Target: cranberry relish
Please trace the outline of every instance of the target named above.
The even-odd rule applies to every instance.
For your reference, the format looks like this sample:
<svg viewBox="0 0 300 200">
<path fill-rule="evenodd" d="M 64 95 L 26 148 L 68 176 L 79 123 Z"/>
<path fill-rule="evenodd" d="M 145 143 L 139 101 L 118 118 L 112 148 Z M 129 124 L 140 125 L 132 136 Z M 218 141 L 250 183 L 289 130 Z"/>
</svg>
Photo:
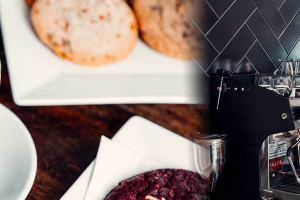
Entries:
<svg viewBox="0 0 300 200">
<path fill-rule="evenodd" d="M 144 173 L 123 181 L 109 193 L 105 200 L 159 200 L 180 200 L 178 199 L 187 200 L 202 200 L 204 195 L 206 194 L 206 189 L 204 181 L 199 174 L 190 171 L 175 169 L 161 169 Z"/>
</svg>

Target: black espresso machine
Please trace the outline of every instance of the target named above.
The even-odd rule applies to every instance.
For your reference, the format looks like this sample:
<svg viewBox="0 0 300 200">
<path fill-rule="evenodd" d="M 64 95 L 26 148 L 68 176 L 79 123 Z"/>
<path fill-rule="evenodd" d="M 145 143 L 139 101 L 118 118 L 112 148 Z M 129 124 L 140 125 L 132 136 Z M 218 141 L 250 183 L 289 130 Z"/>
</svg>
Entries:
<svg viewBox="0 0 300 200">
<path fill-rule="evenodd" d="M 228 73 L 224 70 L 218 73 L 223 77 L 211 77 L 209 86 L 210 96 L 210 132 L 226 134 L 229 140 L 226 155 L 226 160 L 218 179 L 215 188 L 210 195 L 211 200 L 253 200 L 257 199 L 268 200 L 289 200 L 300 199 L 300 181 L 298 177 L 300 173 L 299 162 L 299 149 L 298 144 L 300 140 L 300 104 L 300 98 L 289 98 L 281 96 L 274 92 L 254 84 L 255 75 L 231 76 L 228 77 Z"/>
</svg>

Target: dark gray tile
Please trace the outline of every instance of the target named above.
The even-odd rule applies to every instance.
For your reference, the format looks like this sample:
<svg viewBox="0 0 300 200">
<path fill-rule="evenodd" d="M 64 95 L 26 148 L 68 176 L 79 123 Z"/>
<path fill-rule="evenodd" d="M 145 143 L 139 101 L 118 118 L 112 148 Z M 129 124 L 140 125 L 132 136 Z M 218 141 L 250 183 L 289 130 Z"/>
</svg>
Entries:
<svg viewBox="0 0 300 200">
<path fill-rule="evenodd" d="M 274 2 L 278 9 L 280 7 L 285 0 L 274 0 Z"/>
<path fill-rule="evenodd" d="M 241 29 L 230 43 L 224 50 L 220 55 L 214 64 L 208 71 L 207 73 L 211 75 L 215 75 L 217 69 L 221 69 L 219 68 L 225 69 L 231 72 L 235 69 L 237 65 L 245 55 L 251 46 L 252 46 L 256 39 L 251 32 L 247 26 L 243 26 Z"/>
<path fill-rule="evenodd" d="M 207 0 L 212 7 L 218 15 L 219 16 L 221 16 L 228 8 L 234 1 L 234 0 Z"/>
<path fill-rule="evenodd" d="M 272 73 L 276 68 L 272 61 L 268 56 L 261 46 L 258 42 L 256 42 L 248 53 L 247 56 L 248 58 L 255 67 L 259 72 L 260 73 Z M 277 58 L 276 64 L 277 62 L 277 66 L 281 65 Z"/>
<path fill-rule="evenodd" d="M 258 11 L 255 11 L 255 12 L 248 21 L 247 23 L 267 52 L 270 56 L 273 61 L 277 63 L 278 59 L 282 58 L 286 58 L 287 54 L 284 50 L 275 36 L 272 32 L 267 24 L 261 15 Z"/>
<path fill-rule="evenodd" d="M 280 9 L 280 12 L 285 20 L 288 24 L 296 14 L 298 11 L 300 7 L 300 1 L 298 0 L 286 0 L 285 2 Z"/>
<path fill-rule="evenodd" d="M 256 8 L 252 1 L 250 0 L 239 0 L 235 2 L 235 3 L 229 10 L 218 22 L 214 28 L 209 32 L 207 36 L 210 41 L 211 41 L 218 51 L 221 51 L 231 39 L 234 35 L 244 23 L 246 20 L 254 10 Z M 217 0 L 219 1 L 217 2 L 223 2 L 221 1 Z"/>
<path fill-rule="evenodd" d="M 300 14 L 298 14 L 288 27 L 283 34 L 280 39 L 280 41 L 286 50 L 289 52 L 299 37 L 300 33 Z"/>
<path fill-rule="evenodd" d="M 227 59 L 219 60 L 219 59 L 215 62 L 213 66 L 207 71 L 207 74 L 210 76 L 216 76 L 216 71 L 219 69 L 224 69 L 230 72 L 231 73 L 235 68 L 238 63 L 238 62 L 235 61 L 229 58 Z"/>
<path fill-rule="evenodd" d="M 278 38 L 286 27 L 286 25 L 283 19 L 275 5 L 273 1 L 271 0 L 254 0 L 254 1 L 258 7 L 262 14 L 265 18 L 272 29 Z"/>
<path fill-rule="evenodd" d="M 206 55 L 205 59 L 204 59 L 200 61 L 199 62 L 199 63 L 204 70 L 206 71 L 208 67 L 212 64 L 213 61 L 219 54 L 212 46 L 208 41 L 206 41 L 205 48 Z"/>
<path fill-rule="evenodd" d="M 209 5 L 203 0 L 200 1 L 203 1 L 202 6 L 203 4 L 203 11 L 205 12 L 204 16 L 204 20 L 203 23 L 199 24 L 198 25 L 201 30 L 205 35 L 210 28 L 211 30 L 211 28 L 218 20 L 218 18 Z"/>
<path fill-rule="evenodd" d="M 256 39 L 255 37 L 246 25 L 244 25 L 234 38 L 222 53 L 220 54 L 219 59 L 225 59 L 230 58 L 234 60 L 239 60 L 244 57 L 244 56 L 251 46 L 252 46 Z"/>
<path fill-rule="evenodd" d="M 300 43 L 299 40 L 293 49 L 288 57 L 290 59 L 299 59 L 300 57 Z"/>
<path fill-rule="evenodd" d="M 238 67 L 233 74 L 234 75 L 250 74 L 255 74 L 256 72 L 255 68 L 253 66 L 250 61 L 246 58 L 245 57 L 241 63 L 240 63 Z"/>
</svg>

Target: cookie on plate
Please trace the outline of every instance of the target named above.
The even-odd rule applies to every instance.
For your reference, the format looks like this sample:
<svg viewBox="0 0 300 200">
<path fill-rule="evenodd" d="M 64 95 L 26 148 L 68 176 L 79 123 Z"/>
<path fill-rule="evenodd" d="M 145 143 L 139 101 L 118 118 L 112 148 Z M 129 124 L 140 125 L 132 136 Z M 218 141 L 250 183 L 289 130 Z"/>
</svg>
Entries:
<svg viewBox="0 0 300 200">
<path fill-rule="evenodd" d="M 138 38 L 138 30 L 137 21 L 133 12 L 124 0 L 36 0 L 31 9 L 31 19 L 35 30 L 40 39 L 44 43 L 58 55 L 63 58 L 82 65 L 95 66 L 106 64 L 118 61 L 128 56 L 134 48 Z"/>
<path fill-rule="evenodd" d="M 203 48 L 204 38 L 198 27 L 202 20 L 202 16 L 203 12 L 201 10 L 203 6 L 201 4 L 202 1 L 196 0 L 153 0 L 149 1 L 145 0 L 130 0 L 138 21 L 142 39 L 156 50 L 165 54 L 176 58 L 189 60 L 192 59 L 202 59 L 204 52 Z"/>
</svg>

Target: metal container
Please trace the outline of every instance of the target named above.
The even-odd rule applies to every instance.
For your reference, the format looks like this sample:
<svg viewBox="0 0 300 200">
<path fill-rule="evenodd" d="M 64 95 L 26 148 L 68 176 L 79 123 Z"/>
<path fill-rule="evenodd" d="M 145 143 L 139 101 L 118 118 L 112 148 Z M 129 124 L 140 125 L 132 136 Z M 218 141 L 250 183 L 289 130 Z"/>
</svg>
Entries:
<svg viewBox="0 0 300 200">
<path fill-rule="evenodd" d="M 194 147 L 194 161 L 198 172 L 205 178 L 210 179 L 210 183 L 209 188 L 210 191 L 214 191 L 216 187 L 218 178 L 221 172 L 226 160 L 226 155 L 228 144 L 227 134 L 220 134 L 208 135 L 203 137 L 198 134 L 192 134 L 193 141 L 195 142 Z"/>
</svg>

